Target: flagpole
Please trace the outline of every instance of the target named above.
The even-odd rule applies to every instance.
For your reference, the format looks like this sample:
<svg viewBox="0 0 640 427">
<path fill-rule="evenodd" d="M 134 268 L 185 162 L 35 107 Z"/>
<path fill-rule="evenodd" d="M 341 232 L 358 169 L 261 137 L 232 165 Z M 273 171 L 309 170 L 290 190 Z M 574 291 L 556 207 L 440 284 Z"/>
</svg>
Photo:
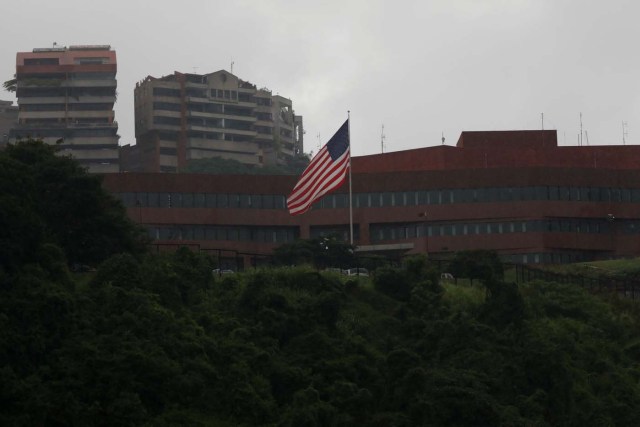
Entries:
<svg viewBox="0 0 640 427">
<path fill-rule="evenodd" d="M 352 183 L 351 150 L 351 143 L 350 120 L 350 112 L 348 109 L 348 123 L 349 145 L 349 205 L 350 227 L 350 244 L 352 245 L 354 244 L 353 233 L 353 218 L 352 195 Z"/>
</svg>

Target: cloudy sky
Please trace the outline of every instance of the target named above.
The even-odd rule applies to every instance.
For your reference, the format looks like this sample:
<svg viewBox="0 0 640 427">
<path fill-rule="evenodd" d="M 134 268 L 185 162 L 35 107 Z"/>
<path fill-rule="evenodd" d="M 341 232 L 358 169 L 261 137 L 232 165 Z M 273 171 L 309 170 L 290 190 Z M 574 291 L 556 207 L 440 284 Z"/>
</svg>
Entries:
<svg viewBox="0 0 640 427">
<path fill-rule="evenodd" d="M 284 0 L 212 0 L 154 1 L 24 0 L 13 2 L 0 19 L 0 81 L 8 80 L 15 72 L 15 52 L 60 44 L 109 44 L 118 52 L 118 100 L 115 109 L 123 144 L 134 143 L 133 90 L 136 82 L 149 75 L 158 77 L 175 71 L 204 73 L 231 68 L 238 77 L 292 99 L 296 113 L 304 116 L 306 152 L 317 151 L 319 141 L 326 142 L 351 112 L 352 154 L 363 155 L 381 152 L 381 131 L 384 124 L 385 152 L 440 144 L 442 133 L 452 146 L 464 130 L 540 129 L 544 122 L 544 129 L 557 129 L 560 145 L 577 145 L 582 112 L 583 145 L 623 144 L 623 129 L 627 129 L 626 144 L 640 144 L 640 56 L 636 50 L 640 36 L 640 2 L 617 0 L 432 0 L 340 0 L 306 1 Z M 12 93 L 0 92 L 0 99 L 13 100 Z"/>
</svg>

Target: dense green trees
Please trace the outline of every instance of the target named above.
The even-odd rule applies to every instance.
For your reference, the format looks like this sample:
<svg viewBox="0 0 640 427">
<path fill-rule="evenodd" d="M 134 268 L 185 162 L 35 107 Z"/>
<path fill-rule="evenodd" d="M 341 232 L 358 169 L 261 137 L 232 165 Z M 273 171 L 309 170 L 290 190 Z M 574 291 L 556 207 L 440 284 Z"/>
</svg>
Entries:
<svg viewBox="0 0 640 427">
<path fill-rule="evenodd" d="M 305 268 L 279 268 L 218 277 L 211 274 L 212 259 L 183 250 L 174 254 L 142 256 L 117 255 L 104 262 L 88 282 L 61 273 L 60 253 L 49 253 L 48 262 L 22 271 L 11 287 L 0 290 L 0 424 L 5 425 L 248 425 L 479 426 L 553 426 L 606 425 L 636 425 L 640 420 L 640 372 L 638 364 L 638 309 L 622 302 L 614 306 L 568 285 L 533 283 L 520 288 L 494 282 L 491 292 L 480 292 L 470 305 L 463 293 L 475 290 L 451 284 L 440 286 L 426 263 L 410 262 L 399 268 L 386 268 L 373 278 L 373 287 L 363 280 L 344 285 L 339 277 Z M 390 291 L 394 279 L 404 291 Z"/>
<path fill-rule="evenodd" d="M 320 269 L 329 268 L 341 268 L 345 269 L 361 265 L 354 253 L 354 247 L 335 235 L 331 235 L 310 239 L 301 239 L 289 244 L 282 245 L 275 249 L 273 255 L 273 260 L 276 265 L 310 265 Z"/>
<path fill-rule="evenodd" d="M 0 262 L 3 268 L 10 269 L 22 262 L 39 260 L 38 246 L 45 243 L 55 244 L 62 249 L 70 263 L 94 265 L 118 252 L 142 253 L 145 247 L 144 232 L 128 219 L 121 204 L 101 187 L 100 177 L 89 174 L 69 157 L 57 156 L 55 148 L 34 139 L 7 146 L 0 154 L 0 216 L 3 226 L 0 230 Z"/>
</svg>

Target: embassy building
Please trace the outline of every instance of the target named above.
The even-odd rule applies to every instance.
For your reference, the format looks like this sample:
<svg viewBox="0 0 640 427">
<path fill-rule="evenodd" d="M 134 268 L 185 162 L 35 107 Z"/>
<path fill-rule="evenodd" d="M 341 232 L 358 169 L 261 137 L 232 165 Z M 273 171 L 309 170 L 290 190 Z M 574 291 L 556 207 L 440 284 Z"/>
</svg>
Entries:
<svg viewBox="0 0 640 427">
<path fill-rule="evenodd" d="M 563 263 L 640 255 L 640 146 L 558 146 L 556 130 L 463 132 L 455 146 L 438 146 L 352 158 L 354 243 L 360 252 L 399 255 L 427 252 L 429 256 L 444 257 L 461 250 L 484 249 L 497 251 L 505 260 L 533 264 Z M 276 246 L 302 239 L 334 234 L 349 241 L 349 214 L 348 183 L 321 199 L 305 214 L 291 217 L 286 208 L 286 198 L 297 181 L 297 176 L 206 175 L 187 174 L 127 173 L 104 175 L 104 186 L 123 201 L 131 218 L 147 228 L 157 248 L 183 245 L 203 250 L 268 256 Z M 245 266 L 252 261 L 245 256 Z"/>
</svg>

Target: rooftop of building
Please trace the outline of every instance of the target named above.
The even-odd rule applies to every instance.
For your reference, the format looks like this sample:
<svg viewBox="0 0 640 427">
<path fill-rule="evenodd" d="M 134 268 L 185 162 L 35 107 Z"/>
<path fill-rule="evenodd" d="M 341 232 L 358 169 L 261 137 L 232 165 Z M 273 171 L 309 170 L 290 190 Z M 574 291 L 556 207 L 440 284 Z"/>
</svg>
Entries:
<svg viewBox="0 0 640 427">
<path fill-rule="evenodd" d="M 101 60 L 100 64 L 116 64 L 116 52 L 112 50 L 110 45 L 74 45 L 67 47 L 54 45 L 53 47 L 48 48 L 35 48 L 30 52 L 18 52 L 16 58 L 16 65 L 19 67 L 25 66 L 25 59 L 37 59 L 58 58 L 58 64 L 41 63 L 43 64 L 27 64 L 30 65 L 72 65 L 77 64 L 77 59 L 90 58 L 95 58 Z"/>
<path fill-rule="evenodd" d="M 237 80 L 239 88 L 246 89 L 250 89 L 271 94 L 271 90 L 265 87 L 259 88 L 254 84 L 248 81 L 243 80 L 234 74 L 224 69 L 216 71 L 202 74 L 192 73 L 184 73 L 177 71 L 160 77 L 148 76 L 137 84 L 138 86 L 142 83 L 149 81 L 178 82 L 183 79 L 188 82 L 203 84 L 208 84 L 210 77 L 224 75 L 233 79 Z"/>
<path fill-rule="evenodd" d="M 456 146 L 443 145 L 393 152 L 355 157 L 353 159 L 353 172 L 381 172 L 493 168 L 539 167 L 637 169 L 640 159 L 640 146 L 622 145 L 590 146 L 558 146 L 557 130 L 516 130 L 512 131 L 466 131 L 462 132 Z"/>
</svg>

